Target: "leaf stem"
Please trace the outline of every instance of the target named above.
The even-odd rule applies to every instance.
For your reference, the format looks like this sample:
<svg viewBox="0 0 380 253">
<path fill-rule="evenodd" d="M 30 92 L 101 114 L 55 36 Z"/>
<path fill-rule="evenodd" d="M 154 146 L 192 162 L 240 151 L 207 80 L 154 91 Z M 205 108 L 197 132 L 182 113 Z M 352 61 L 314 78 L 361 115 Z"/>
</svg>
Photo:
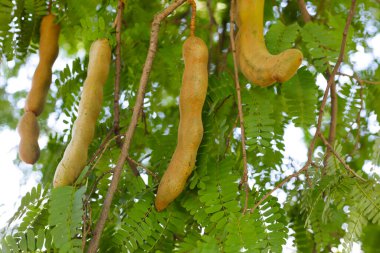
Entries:
<svg viewBox="0 0 380 253">
<path fill-rule="evenodd" d="M 234 79 L 237 96 L 239 121 L 240 121 L 241 135 L 241 141 L 243 161 L 243 168 L 242 185 L 244 185 L 245 195 L 245 199 L 243 211 L 243 214 L 245 214 L 247 210 L 248 204 L 249 189 L 248 182 L 248 173 L 247 158 L 245 141 L 245 137 L 244 118 L 242 104 L 241 95 L 241 91 L 238 72 L 236 52 L 235 41 L 234 31 L 233 27 L 235 22 L 234 13 L 235 1 L 231 0 L 230 17 L 230 37 L 231 49 L 233 57 L 234 67 Z"/>
</svg>

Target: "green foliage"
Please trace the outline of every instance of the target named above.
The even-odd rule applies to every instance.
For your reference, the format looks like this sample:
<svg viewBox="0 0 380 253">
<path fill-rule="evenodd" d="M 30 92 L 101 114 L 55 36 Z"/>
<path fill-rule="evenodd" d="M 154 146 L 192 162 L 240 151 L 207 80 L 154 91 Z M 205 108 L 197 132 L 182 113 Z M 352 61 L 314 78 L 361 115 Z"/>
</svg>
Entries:
<svg viewBox="0 0 380 253">
<path fill-rule="evenodd" d="M 316 120 L 315 116 L 317 108 L 317 87 L 315 83 L 313 76 L 307 69 L 303 67 L 298 70 L 297 74 L 288 81 L 283 84 L 282 92 L 285 98 L 286 104 L 288 108 L 287 112 L 292 121 L 296 126 L 300 127 L 307 128 L 314 124 Z"/>
<path fill-rule="evenodd" d="M 67 132 L 70 130 L 77 116 L 77 112 L 79 104 L 79 99 L 80 95 L 79 93 L 80 89 L 83 85 L 86 75 L 84 67 L 79 58 L 77 58 L 72 62 L 72 66 L 66 65 L 64 69 L 59 73 L 59 77 L 55 80 L 55 84 L 58 89 L 57 98 L 61 98 L 63 103 L 62 106 L 63 110 L 62 110 L 65 115 L 71 121 L 65 121 L 64 123 L 68 124 L 68 128 L 63 131 Z"/>
<path fill-rule="evenodd" d="M 229 223 L 226 228 L 229 234 L 225 242 L 226 246 L 225 251 L 228 252 L 238 252 L 242 250 L 242 249 L 247 250 L 250 252 L 260 252 L 260 250 L 264 248 L 265 244 L 264 242 L 265 236 L 265 231 L 260 222 L 259 223 L 260 217 L 259 212 L 255 212 L 254 214 L 234 216 Z"/>
<path fill-rule="evenodd" d="M 55 247 L 59 249 L 62 252 L 81 252 L 81 240 L 74 238 L 79 232 L 80 225 L 83 213 L 82 206 L 83 195 L 86 190 L 85 186 L 77 190 L 73 187 L 65 186 L 53 190 L 52 193 L 49 206 L 49 219 L 48 223 L 52 226 L 51 233 Z"/>
<path fill-rule="evenodd" d="M 286 227 L 287 221 L 285 217 L 285 212 L 277 202 L 277 198 L 271 197 L 268 201 L 263 203 L 259 208 L 260 212 L 260 219 L 262 223 L 262 226 L 265 230 L 265 237 L 263 241 L 263 247 L 264 251 L 275 252 L 282 252 L 282 245 L 285 245 L 286 240 L 288 231 L 288 228 Z"/>
<path fill-rule="evenodd" d="M 363 243 L 363 251 L 366 253 L 376 253 L 376 251 L 378 251 L 377 245 L 378 243 L 378 239 L 380 235 L 380 230 L 379 226 L 373 225 L 375 224 L 370 224 L 364 228 L 364 231 L 362 235 L 361 240 Z"/>
<path fill-rule="evenodd" d="M 246 124 L 245 126 L 247 134 L 250 138 L 247 140 L 248 150 L 256 150 L 261 153 L 265 153 L 265 151 L 271 147 L 270 143 L 273 137 L 274 126 L 275 122 L 271 115 L 274 111 L 274 106 L 272 102 L 274 98 L 272 91 L 267 89 L 257 88 L 255 87 L 252 91 L 249 98 L 243 98 L 246 104 L 249 111 L 245 113 L 246 117 Z"/>
<path fill-rule="evenodd" d="M 48 188 L 42 189 L 42 186 L 40 184 L 36 187 L 32 188 L 33 189 L 22 197 L 20 205 L 18 209 L 10 219 L 8 222 L 8 227 L 13 223 L 21 219 L 22 220 L 17 230 L 23 233 L 28 228 L 32 228 L 37 232 L 39 227 L 38 224 L 38 220 L 43 218 L 40 216 L 43 215 L 46 210 L 46 203 L 48 191 Z"/>
<path fill-rule="evenodd" d="M 238 186 L 236 182 L 238 180 L 237 175 L 233 173 L 234 161 L 229 157 L 224 160 L 217 162 L 210 159 L 208 168 L 214 168 L 211 170 L 207 170 L 207 175 L 202 175 L 201 181 L 199 186 L 200 188 L 199 193 L 201 202 L 205 203 L 205 212 L 210 218 L 211 222 L 215 223 L 217 229 L 223 228 L 228 222 L 229 217 L 231 213 L 239 212 L 240 208 L 237 199 Z"/>
<path fill-rule="evenodd" d="M 266 39 L 267 43 L 266 44 L 269 52 L 273 54 L 278 54 L 281 52 L 285 50 L 293 47 L 296 40 L 299 35 L 300 27 L 297 23 L 291 24 L 293 25 L 286 26 L 280 22 L 279 22 L 272 25 L 266 35 Z"/>
<path fill-rule="evenodd" d="M 312 252 L 313 246 L 313 238 L 311 234 L 307 229 L 307 227 L 305 227 L 305 222 L 304 217 L 300 214 L 299 210 L 300 206 L 294 206 L 290 213 L 291 213 L 291 222 L 292 222 L 290 227 L 294 230 L 294 234 L 291 235 L 294 236 L 295 240 L 294 241 L 297 248 L 298 252 Z"/>
<path fill-rule="evenodd" d="M 364 252 L 377 252 L 380 222 L 379 178 L 375 172 L 380 162 L 380 138 L 376 126 L 380 120 L 380 85 L 360 84 L 354 77 L 336 77 L 338 109 L 334 149 L 350 168 L 366 180 L 357 179 L 333 154 L 326 157 L 326 146 L 317 138 L 311 165 L 305 172 L 293 178 L 265 200 L 252 212 L 252 208 L 272 189 L 304 165 L 286 151 L 284 137 L 290 124 L 302 131 L 307 147 L 314 134 L 325 84 L 317 81 L 327 79 L 338 58 L 344 26 L 351 0 L 305 1 L 309 9 L 314 11 L 312 22 L 304 23 L 296 1 L 265 1 L 265 42 L 271 54 L 278 54 L 289 48 L 300 48 L 304 55 L 303 65 L 289 81 L 264 88 L 252 85 L 240 74 L 240 81 L 247 153 L 249 184 L 247 204 L 245 187 L 242 183 L 243 169 L 240 122 L 238 117 L 238 103 L 233 74 L 234 67 L 229 38 L 229 0 L 198 1 L 196 35 L 205 41 L 209 49 L 209 85 L 202 116 L 204 135 L 197 154 L 196 165 L 181 195 L 163 212 L 157 212 L 153 204 L 157 186 L 170 161 L 177 142 L 179 117 L 178 100 L 183 70 L 182 45 L 189 32 L 191 12 L 188 4 L 184 4 L 161 23 L 156 54 L 146 90 L 144 105 L 128 155 L 133 161 L 125 164 L 100 242 L 100 252 L 282 252 L 287 240 L 293 238 L 297 252 L 330 252 L 336 248 L 349 252 L 354 242 L 360 242 Z M 39 118 L 41 140 L 46 140 L 40 159 L 33 169 L 42 173 L 41 183 L 23 197 L 18 208 L 1 233 L 0 252 L 85 252 L 100 214 L 121 149 L 113 135 L 115 65 L 115 20 L 118 1 L 53 0 L 52 10 L 61 26 L 59 59 L 68 59 L 64 66 L 54 65 L 53 82 L 44 112 Z M 0 109 L 0 127 L 15 129 L 27 91 L 12 92 L 9 88 L 30 55 L 37 53 L 40 20 L 47 12 L 48 0 L 0 0 Z M 92 41 L 101 37 L 109 38 L 114 53 L 109 77 L 104 87 L 104 98 L 93 141 L 89 148 L 89 161 L 78 185 L 51 190 L 50 185 L 57 165 L 67 144 L 77 113 L 82 86 L 87 74 L 88 52 Z M 120 133 L 124 134 L 129 125 L 149 44 L 151 23 L 155 14 L 173 1 L 130 0 L 125 2 L 121 35 Z M 359 1 L 348 35 L 348 43 L 340 72 L 352 73 L 364 80 L 380 81 L 379 62 L 376 58 L 367 69 L 358 68 L 350 56 L 362 47 L 367 54 L 373 53 L 367 38 L 377 37 L 380 29 L 378 3 L 373 0 Z M 321 124 L 321 132 L 328 139 L 331 116 L 331 98 L 328 97 Z M 63 134 L 50 127 L 52 119 L 63 119 Z M 109 132 L 112 140 L 104 141 Z M 217 23 L 212 23 L 211 12 Z M 105 149 L 99 153 L 101 144 Z"/>
<path fill-rule="evenodd" d="M 329 65 L 325 63 L 335 62 L 338 56 L 341 39 L 341 32 L 337 32 L 333 30 L 326 29 L 321 25 L 313 23 L 308 23 L 302 28 L 301 33 L 302 39 L 305 44 L 305 50 L 301 50 L 304 52 L 308 52 L 308 55 L 304 55 L 310 60 L 311 60 L 316 69 L 321 72 L 324 72 Z"/>
<path fill-rule="evenodd" d="M 371 180 L 365 183 L 356 181 L 352 188 L 351 197 L 350 195 L 353 205 L 348 217 L 348 223 L 347 232 L 344 238 L 344 245 L 347 252 L 349 252 L 353 242 L 358 240 L 363 232 L 363 228 L 367 225 L 368 221 L 370 221 L 374 224 L 380 224 L 380 200 L 379 198 L 380 188 L 378 183 Z"/>
<path fill-rule="evenodd" d="M 0 44 L 1 46 L 0 55 L 5 57 L 9 60 L 16 57 L 22 61 L 31 52 L 36 52 L 36 47 L 32 44 L 36 42 L 37 34 L 39 34 L 39 24 L 42 16 L 46 15 L 47 11 L 47 6 L 45 0 L 18 0 L 16 1 L 2 1 L 0 4 L 1 7 L 0 12 Z"/>
</svg>

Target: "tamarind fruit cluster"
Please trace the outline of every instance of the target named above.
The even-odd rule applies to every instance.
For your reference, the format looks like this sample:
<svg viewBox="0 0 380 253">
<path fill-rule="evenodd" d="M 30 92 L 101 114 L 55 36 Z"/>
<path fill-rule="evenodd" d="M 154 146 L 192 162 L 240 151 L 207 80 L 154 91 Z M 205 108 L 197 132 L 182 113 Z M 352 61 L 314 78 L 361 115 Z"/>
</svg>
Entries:
<svg viewBox="0 0 380 253">
<path fill-rule="evenodd" d="M 237 15 L 237 25 L 239 29 L 235 40 L 236 46 L 237 61 L 239 69 L 248 80 L 260 86 L 266 87 L 276 82 L 284 82 L 290 79 L 295 74 L 301 63 L 303 57 L 302 52 L 296 49 L 289 49 L 284 51 L 277 55 L 273 55 L 268 52 L 265 44 L 263 32 L 263 22 L 264 4 L 265 0 L 237 0 L 236 17 Z"/>
<path fill-rule="evenodd" d="M 79 105 L 78 116 L 74 123 L 72 130 L 72 137 L 65 151 L 62 159 L 58 165 L 55 172 L 53 184 L 54 188 L 72 184 L 79 175 L 85 166 L 87 161 L 88 152 L 88 148 L 93 138 L 95 131 L 96 122 L 101 110 L 101 106 L 103 98 L 103 87 L 105 84 L 108 77 L 111 58 L 111 49 L 107 39 L 98 39 L 92 43 L 90 50 L 87 76 L 84 82 L 83 89 Z"/>
<path fill-rule="evenodd" d="M 208 71 L 207 67 L 208 61 L 208 49 L 202 39 L 191 35 L 183 44 L 183 55 L 185 66 L 180 93 L 179 107 L 180 109 L 180 120 L 178 130 L 178 138 L 176 148 L 169 165 L 162 178 L 159 185 L 155 201 L 156 210 L 160 211 L 166 208 L 183 190 L 186 182 L 194 167 L 198 149 L 203 136 L 202 114 L 202 108 L 206 97 L 208 82 Z"/>
<path fill-rule="evenodd" d="M 38 160 L 40 153 L 40 149 L 38 144 L 39 128 L 37 120 L 37 117 L 42 113 L 51 82 L 52 76 L 52 67 L 58 55 L 59 49 L 58 42 L 60 30 L 60 26 L 55 23 L 55 17 L 52 13 L 43 17 L 40 26 L 39 58 L 39 62 L 33 76 L 31 89 L 27 97 L 24 109 L 25 113 L 21 118 L 18 124 L 18 131 L 20 136 L 19 153 L 20 159 L 26 163 L 33 164 Z"/>
</svg>

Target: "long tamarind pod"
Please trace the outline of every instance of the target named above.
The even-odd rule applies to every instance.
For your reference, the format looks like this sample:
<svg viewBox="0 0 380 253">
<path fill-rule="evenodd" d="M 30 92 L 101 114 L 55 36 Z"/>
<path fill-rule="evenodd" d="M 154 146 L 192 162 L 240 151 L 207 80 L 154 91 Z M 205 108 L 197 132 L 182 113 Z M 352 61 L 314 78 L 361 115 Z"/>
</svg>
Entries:
<svg viewBox="0 0 380 253">
<path fill-rule="evenodd" d="M 17 129 L 20 136 L 19 153 L 20 158 L 26 163 L 30 164 L 34 164 L 38 160 L 40 153 L 40 149 L 38 144 L 39 128 L 36 116 L 31 112 L 25 112 L 19 121 Z"/>
<path fill-rule="evenodd" d="M 236 37 L 236 49 L 238 66 L 241 71 L 248 80 L 260 86 L 268 86 L 276 82 L 284 82 L 290 79 L 295 74 L 301 63 L 303 57 L 302 52 L 296 49 L 289 49 L 284 51 L 277 55 L 273 55 L 268 52 L 265 44 L 263 32 L 263 22 L 264 4 L 265 0 L 237 0 L 237 24 L 240 28 Z"/>
<path fill-rule="evenodd" d="M 111 49 L 108 40 L 104 39 L 99 39 L 92 43 L 90 50 L 87 77 L 84 84 L 79 105 L 78 116 L 73 126 L 72 133 L 72 138 L 65 151 L 62 159 L 58 165 L 55 174 L 53 184 L 54 187 L 58 187 L 72 184 L 79 175 L 85 166 L 87 161 L 88 152 L 88 148 L 93 138 L 95 131 L 96 122 L 101 110 L 101 106 L 103 97 L 103 87 L 106 82 L 108 76 L 111 58 Z"/>
<path fill-rule="evenodd" d="M 24 109 L 28 112 L 29 111 L 33 112 L 37 117 L 42 113 L 48 92 L 50 87 L 52 76 L 52 67 L 57 57 L 59 51 L 58 40 L 59 40 L 60 26 L 54 23 L 55 21 L 55 17 L 52 13 L 48 15 L 43 17 L 40 27 L 39 61 L 39 63 L 34 73 L 32 80 L 32 86 L 30 91 L 27 97 L 26 102 Z"/>
<path fill-rule="evenodd" d="M 183 49 L 183 55 L 185 66 L 182 81 L 182 85 L 180 93 L 180 121 L 178 131 L 178 138 L 176 148 L 169 165 L 162 178 L 159 185 L 155 201 L 156 210 L 160 211 L 166 208 L 183 190 L 187 180 L 194 168 L 198 149 L 203 136 L 202 114 L 202 110 L 207 91 L 208 81 L 208 73 L 207 69 L 208 59 L 208 49 L 204 42 L 199 37 L 191 36 L 184 42 Z"/>
<path fill-rule="evenodd" d="M 26 114 L 21 118 L 18 126 L 18 130 L 20 135 L 19 154 L 20 158 L 26 163 L 33 164 L 38 160 L 40 152 L 38 144 L 39 128 L 36 116 L 40 115 L 43 110 L 47 95 L 50 86 L 52 73 L 51 69 L 58 54 L 59 47 L 58 44 L 60 26 L 54 23 L 55 17 L 54 15 L 50 14 L 43 17 L 40 26 L 39 62 L 32 79 L 32 87 L 27 97 L 24 109 Z"/>
</svg>

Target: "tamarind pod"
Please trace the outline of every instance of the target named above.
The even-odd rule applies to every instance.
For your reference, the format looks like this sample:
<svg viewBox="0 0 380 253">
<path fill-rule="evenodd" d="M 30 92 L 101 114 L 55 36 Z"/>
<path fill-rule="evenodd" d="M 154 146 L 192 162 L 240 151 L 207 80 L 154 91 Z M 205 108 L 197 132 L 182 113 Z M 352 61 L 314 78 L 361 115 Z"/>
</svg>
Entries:
<svg viewBox="0 0 380 253">
<path fill-rule="evenodd" d="M 39 62 L 32 79 L 32 86 L 30 91 L 27 97 L 24 110 L 33 112 L 37 117 L 42 113 L 48 92 L 50 87 L 52 76 L 52 67 L 58 55 L 59 49 L 58 42 L 60 29 L 59 25 L 54 23 L 56 17 L 52 14 L 43 17 L 41 22 L 40 29 L 39 57 Z"/>
<path fill-rule="evenodd" d="M 89 61 L 86 79 L 84 83 L 79 105 L 78 116 L 73 126 L 72 133 L 72 138 L 65 151 L 62 159 L 58 165 L 55 172 L 53 184 L 54 188 L 72 184 L 80 174 L 86 164 L 88 155 L 88 148 L 93 138 L 95 131 L 96 122 L 101 110 L 101 106 L 103 97 L 103 87 L 108 77 L 111 58 L 111 49 L 108 40 L 104 39 L 99 39 L 92 43 L 89 55 Z"/>
<path fill-rule="evenodd" d="M 289 49 L 284 51 L 277 55 L 273 55 L 268 52 L 265 44 L 263 32 L 263 20 L 264 4 L 265 0 L 237 0 L 237 25 L 240 27 L 235 40 L 236 44 L 236 52 L 238 66 L 240 70 L 248 80 L 260 86 L 268 86 L 276 82 L 284 82 L 290 79 L 296 72 L 302 62 L 303 57 L 302 52 L 296 49 Z"/>
<path fill-rule="evenodd" d="M 17 126 L 18 132 L 20 136 L 19 151 L 19 155 L 20 159 L 26 163 L 30 164 L 34 164 L 38 160 L 40 153 L 40 149 L 38 144 L 39 128 L 36 116 L 31 112 L 25 112 L 21 118 Z"/>
<path fill-rule="evenodd" d="M 166 208 L 183 190 L 187 180 L 194 168 L 198 149 L 202 139 L 203 134 L 202 115 L 202 110 L 207 91 L 208 81 L 208 72 L 207 68 L 208 60 L 208 49 L 204 42 L 199 37 L 191 36 L 184 42 L 183 49 L 183 55 L 185 66 L 182 81 L 182 85 L 180 93 L 180 100 L 179 104 L 180 110 L 180 120 L 179 124 L 177 145 L 168 167 L 163 176 L 159 185 L 155 201 L 156 210 L 160 211 Z"/>
</svg>

